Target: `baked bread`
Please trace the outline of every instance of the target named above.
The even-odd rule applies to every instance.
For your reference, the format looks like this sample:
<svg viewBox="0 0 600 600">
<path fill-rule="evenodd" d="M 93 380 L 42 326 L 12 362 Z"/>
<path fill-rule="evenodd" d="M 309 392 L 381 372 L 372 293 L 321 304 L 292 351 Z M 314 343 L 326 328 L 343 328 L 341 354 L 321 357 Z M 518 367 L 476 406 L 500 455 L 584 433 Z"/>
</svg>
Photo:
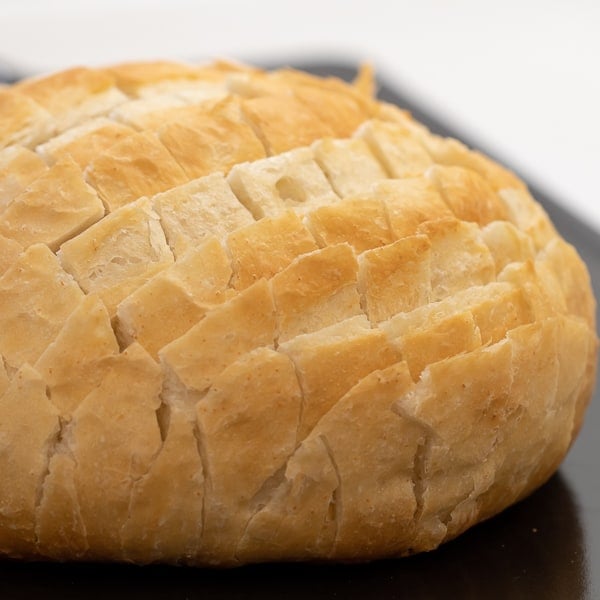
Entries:
<svg viewBox="0 0 600 600">
<path fill-rule="evenodd" d="M 373 100 L 371 75 L 365 70 L 352 85 L 285 69 L 270 73 L 222 62 L 205 67 L 159 62 L 94 69 L 79 68 L 0 89 L 0 554 L 9 557 L 227 565 L 280 560 L 365 560 L 430 550 L 531 493 L 555 472 L 579 429 L 594 385 L 597 349 L 594 300 L 586 267 L 516 176 L 458 141 L 437 137 L 399 108 Z"/>
</svg>

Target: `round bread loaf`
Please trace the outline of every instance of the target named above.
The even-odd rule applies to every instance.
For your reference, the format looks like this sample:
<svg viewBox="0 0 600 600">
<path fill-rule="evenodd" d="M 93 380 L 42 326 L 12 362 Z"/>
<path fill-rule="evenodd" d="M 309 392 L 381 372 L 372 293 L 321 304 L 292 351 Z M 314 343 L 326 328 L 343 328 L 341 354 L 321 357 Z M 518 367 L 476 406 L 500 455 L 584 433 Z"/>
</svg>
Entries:
<svg viewBox="0 0 600 600">
<path fill-rule="evenodd" d="M 516 176 L 455 140 L 438 138 L 400 109 L 373 99 L 371 74 L 364 70 L 352 85 L 288 70 L 266 72 L 225 63 L 202 67 L 161 62 L 67 71 L 0 89 L 0 554 L 10 557 L 228 565 L 279 560 L 365 560 L 430 550 L 531 493 L 555 472 L 579 429 L 594 385 L 597 347 L 594 300 L 586 267 Z"/>
</svg>

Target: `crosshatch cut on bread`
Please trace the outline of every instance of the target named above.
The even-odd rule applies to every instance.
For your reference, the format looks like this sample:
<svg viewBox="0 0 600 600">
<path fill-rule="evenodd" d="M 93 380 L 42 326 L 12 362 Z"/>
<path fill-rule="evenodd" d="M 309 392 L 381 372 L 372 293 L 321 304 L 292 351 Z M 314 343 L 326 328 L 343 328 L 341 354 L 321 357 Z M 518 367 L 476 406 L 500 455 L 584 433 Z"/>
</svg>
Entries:
<svg viewBox="0 0 600 600">
<path fill-rule="evenodd" d="M 514 174 L 457 141 L 435 136 L 400 108 L 376 101 L 368 69 L 352 85 L 287 69 L 270 72 L 223 62 L 202 66 L 159 62 L 123 64 L 103 69 L 77 68 L 0 89 L 0 555 L 7 557 L 230 566 L 259 561 L 316 560 L 369 560 L 431 550 L 530 494 L 555 472 L 578 432 L 594 386 L 597 351 L 595 303 L 585 265 Z"/>
</svg>

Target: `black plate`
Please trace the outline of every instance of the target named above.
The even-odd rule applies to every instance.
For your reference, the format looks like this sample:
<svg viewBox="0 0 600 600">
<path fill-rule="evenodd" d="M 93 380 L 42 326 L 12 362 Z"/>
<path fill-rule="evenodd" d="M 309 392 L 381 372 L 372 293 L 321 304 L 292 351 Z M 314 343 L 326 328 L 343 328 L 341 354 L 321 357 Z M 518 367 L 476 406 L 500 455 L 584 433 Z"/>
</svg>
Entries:
<svg viewBox="0 0 600 600">
<path fill-rule="evenodd" d="M 113 565 L 20 563 L 13 561 L 0 562 L 0 600 L 59 599 L 132 598 L 181 600 L 194 598 L 225 599 L 259 598 L 263 599 L 352 598 L 463 599 L 591 600 L 600 598 L 600 436 L 600 396 L 597 390 L 583 429 L 561 469 L 548 483 L 530 497 L 491 520 L 475 527 L 456 540 L 433 552 L 404 559 L 382 561 L 360 565 L 261 565 L 229 570 L 213 570 L 156 566 L 146 567 Z M 530 182 L 535 197 L 542 203 L 565 238 L 576 246 L 588 264 L 597 294 L 600 289 L 600 236 L 560 206 L 546 193 Z M 382 85 L 379 96 L 408 109 L 421 121 L 440 134 L 453 136 L 480 148 L 423 110 L 406 95 L 391 87 Z M 333 74 L 349 79 L 355 70 L 341 66 L 320 64 L 301 67 L 319 74 Z"/>
</svg>

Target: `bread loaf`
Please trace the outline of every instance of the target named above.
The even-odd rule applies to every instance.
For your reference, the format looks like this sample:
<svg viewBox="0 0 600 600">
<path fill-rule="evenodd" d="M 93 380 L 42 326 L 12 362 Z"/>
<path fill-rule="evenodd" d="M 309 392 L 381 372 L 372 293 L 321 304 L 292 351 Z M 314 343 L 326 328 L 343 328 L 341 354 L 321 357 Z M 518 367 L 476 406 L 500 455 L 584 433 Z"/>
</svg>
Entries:
<svg viewBox="0 0 600 600">
<path fill-rule="evenodd" d="M 403 110 L 375 100 L 367 71 L 351 85 L 286 69 L 268 72 L 222 62 L 204 67 L 160 62 L 95 69 L 78 68 L 0 89 L 0 554 L 8 557 L 224 565 L 287 560 L 368 560 L 430 550 L 530 494 L 556 471 L 579 429 L 594 385 L 597 349 L 594 300 L 586 267 L 516 176 L 458 141 L 435 136 Z"/>
</svg>

